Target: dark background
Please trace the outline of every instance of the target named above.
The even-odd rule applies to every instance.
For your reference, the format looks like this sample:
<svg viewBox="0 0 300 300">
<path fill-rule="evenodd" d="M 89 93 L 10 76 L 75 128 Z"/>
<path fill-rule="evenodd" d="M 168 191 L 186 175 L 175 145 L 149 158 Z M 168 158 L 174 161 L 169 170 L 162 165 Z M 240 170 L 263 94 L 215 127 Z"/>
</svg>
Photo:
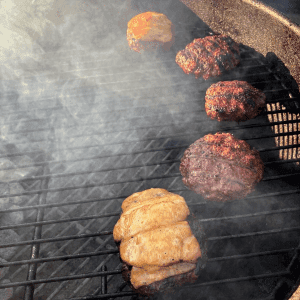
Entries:
<svg viewBox="0 0 300 300">
<path fill-rule="evenodd" d="M 289 18 L 295 23 L 299 24 L 300 26 L 300 1 L 298 0 L 262 0 L 260 1 L 276 9 Z"/>
</svg>

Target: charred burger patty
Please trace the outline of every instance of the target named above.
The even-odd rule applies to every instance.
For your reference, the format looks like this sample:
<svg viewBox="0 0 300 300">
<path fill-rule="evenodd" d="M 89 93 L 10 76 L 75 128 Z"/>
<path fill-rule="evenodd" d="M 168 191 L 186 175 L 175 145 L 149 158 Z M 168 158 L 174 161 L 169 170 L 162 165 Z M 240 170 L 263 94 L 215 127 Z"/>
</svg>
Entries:
<svg viewBox="0 0 300 300">
<path fill-rule="evenodd" d="M 219 121 L 245 121 L 254 118 L 262 111 L 265 106 L 266 95 L 263 92 L 255 88 L 245 81 L 236 81 L 221 81 L 210 86 L 206 92 L 205 101 L 205 109 L 208 116 L 212 119 L 216 119 Z"/>
<path fill-rule="evenodd" d="M 234 68 L 240 63 L 239 49 L 239 45 L 228 36 L 222 35 L 215 35 L 202 38 L 194 39 L 192 43 L 188 44 L 185 48 L 177 53 L 175 61 L 183 70 L 187 74 L 195 74 L 196 79 L 202 76 L 205 79 L 219 76 L 226 71 Z"/>
</svg>

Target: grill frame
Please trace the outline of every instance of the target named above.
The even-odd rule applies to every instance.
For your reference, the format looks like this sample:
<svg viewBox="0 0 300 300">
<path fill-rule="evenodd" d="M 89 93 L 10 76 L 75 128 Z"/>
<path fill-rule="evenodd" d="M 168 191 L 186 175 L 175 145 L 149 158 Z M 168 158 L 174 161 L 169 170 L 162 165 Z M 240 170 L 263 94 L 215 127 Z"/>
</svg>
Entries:
<svg viewBox="0 0 300 300">
<path fill-rule="evenodd" d="M 71 298 L 74 299 L 98 299 L 109 298 L 132 295 L 133 297 L 134 293 L 132 292 L 122 292 L 113 294 L 105 295 L 105 291 L 107 291 L 107 283 L 108 279 L 107 276 L 116 274 L 120 274 L 120 271 L 106 271 L 103 265 L 100 272 L 95 272 L 87 275 L 87 274 L 52 278 L 43 280 L 26 280 L 22 284 L 29 286 L 33 284 L 43 283 L 44 281 L 48 282 L 52 282 L 63 281 L 67 279 L 87 278 L 98 277 L 102 278 L 100 289 L 104 294 L 97 296 L 87 296 L 79 298 Z M 49 189 L 45 188 L 49 179 L 53 177 L 47 170 L 47 163 L 41 162 L 37 164 L 38 166 L 42 165 L 44 168 L 44 174 L 39 176 L 32 177 L 31 180 L 39 180 L 43 181 L 42 185 L 45 185 L 40 188 L 41 189 L 25 192 L 20 195 L 33 195 L 38 194 L 41 198 L 40 204 L 34 206 L 21 208 L 22 209 L 10 209 L 5 211 L 4 213 L 15 212 L 20 210 L 24 211 L 33 209 L 42 211 L 43 209 L 53 207 L 62 207 L 66 205 L 83 204 L 83 201 L 75 201 L 65 204 L 66 203 L 54 204 L 44 204 L 43 199 L 42 199 L 46 192 L 54 192 L 54 190 Z M 67 238 L 71 240 L 77 239 L 102 236 L 111 235 L 112 231 L 106 231 L 99 233 L 89 233 L 78 235 L 71 235 Z M 103 251 L 98 251 L 98 253 L 88 254 L 73 255 L 69 256 L 67 255 L 57 258 L 57 260 L 67 259 L 74 258 L 79 258 L 80 256 L 89 257 L 94 255 L 105 254 L 112 254 L 117 253 L 115 249 Z M 179 147 L 171 144 L 163 148 L 163 151 L 171 151 Z M 48 238 L 28 242 L 29 244 L 34 245 L 34 242 L 39 243 L 49 242 Z M 42 225 L 50 225 L 51 221 L 47 223 L 39 220 L 39 217 L 36 224 L 38 229 Z M 23 264 L 43 262 L 48 260 L 43 258 L 39 260 L 31 260 Z M 83 220 L 83 218 L 79 217 L 68 218 L 68 222 L 73 222 Z M 7 288 L 15 286 L 21 283 L 13 284 L 6 284 L 0 286 L 2 288 Z M 58 238 L 50 239 L 51 242 L 59 242 L 61 239 L 66 240 L 66 237 Z M 99 218 L 99 215 L 94 215 L 84 218 L 84 220 Z M 119 215 L 119 213 L 109 214 L 105 213 L 104 215 L 108 217 L 115 217 Z M 96 202 L 100 199 L 88 199 L 85 203 L 91 203 Z M 123 200 L 127 195 L 125 194 L 117 198 L 119 202 Z M 12 266 L 14 263 L 8 263 L 7 264 L 3 264 L 0 266 Z M 283 149 L 293 148 L 293 146 L 282 146 Z M 27 299 L 31 299 L 29 295 L 33 292 L 29 290 L 28 294 Z M 186 148 L 187 145 L 181 145 L 180 148 L 182 149 Z M 294 261 L 296 265 L 298 256 L 295 256 Z M 68 187 L 68 188 L 62 190 L 73 190 L 74 188 Z M 260 149 L 261 152 L 268 151 L 268 149 Z M 53 220 L 54 224 L 58 223 L 58 220 Z M 90 184 L 89 187 L 97 186 L 97 184 L 93 185 Z M 190 203 L 191 207 L 196 204 L 194 203 Z M 76 185 L 75 189 L 81 186 Z M 104 201 L 110 198 L 104 198 L 103 201 Z M 66 222 L 64 219 L 59 222 Z M 16 245 L 15 242 L 14 244 L 10 244 L 10 246 Z M 178 174 L 173 176 L 178 178 Z M 284 112 L 284 110 L 280 110 L 279 112 Z M 281 147 L 277 147 L 275 149 L 277 150 Z M 270 180 L 270 177 L 264 180 Z M 289 193 L 293 193 L 293 191 L 288 191 Z M 126 286 L 122 285 L 120 286 L 124 288 Z M 225 126 L 222 130 L 226 130 Z M 295 159 L 295 161 L 299 161 L 299 159 Z M 271 192 L 269 196 L 273 196 Z M 15 194 L 16 197 L 20 194 Z M 280 125 L 283 122 L 279 122 Z M 231 129 L 233 127 L 227 127 Z M 295 134 L 293 132 L 289 134 Z M 61 190 L 58 187 L 57 190 Z M 298 193 L 300 190 L 296 190 Z M 113 196 L 112 199 L 116 199 Z M 17 226 L 13 226 L 14 229 Z M 24 155 L 23 151 L 21 154 Z M 49 158 L 50 162 L 52 160 Z M 13 156 L 14 154 L 10 154 Z M 1 229 L 3 230 L 3 226 Z M 83 186 L 87 187 L 86 185 Z"/>
</svg>

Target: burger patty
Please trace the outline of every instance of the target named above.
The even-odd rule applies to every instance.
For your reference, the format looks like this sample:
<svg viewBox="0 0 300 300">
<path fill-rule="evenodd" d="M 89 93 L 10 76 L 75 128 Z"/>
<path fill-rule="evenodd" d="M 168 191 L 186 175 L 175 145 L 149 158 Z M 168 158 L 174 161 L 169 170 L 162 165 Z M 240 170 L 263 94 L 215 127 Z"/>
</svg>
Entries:
<svg viewBox="0 0 300 300">
<path fill-rule="evenodd" d="M 216 119 L 219 121 L 245 121 L 254 118 L 262 111 L 265 106 L 266 97 L 264 93 L 244 81 L 221 81 L 210 86 L 206 92 L 205 101 L 205 109 L 208 116 L 212 119 Z"/>
<path fill-rule="evenodd" d="M 202 77 L 206 79 L 219 76 L 226 71 L 234 68 L 240 63 L 240 58 L 239 45 L 228 36 L 222 35 L 215 35 L 202 38 L 194 39 L 192 43 L 188 44 L 185 48 L 177 53 L 175 61 L 183 70 L 187 74 L 194 73 L 196 78 Z"/>
<path fill-rule="evenodd" d="M 201 195 L 206 199 L 218 201 L 224 201 L 241 199 L 253 191 L 255 186 L 263 177 L 264 165 L 257 150 L 251 150 L 249 145 L 245 141 L 236 139 L 231 133 L 217 133 L 215 134 L 209 134 L 197 140 L 184 152 L 179 169 L 183 177 L 183 182 L 188 188 Z"/>
</svg>

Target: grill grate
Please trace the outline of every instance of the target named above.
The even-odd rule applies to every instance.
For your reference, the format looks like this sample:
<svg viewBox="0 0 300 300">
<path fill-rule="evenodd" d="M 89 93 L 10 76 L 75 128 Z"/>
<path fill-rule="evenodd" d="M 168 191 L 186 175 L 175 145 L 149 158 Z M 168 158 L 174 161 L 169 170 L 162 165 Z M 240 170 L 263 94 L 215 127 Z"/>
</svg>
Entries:
<svg viewBox="0 0 300 300">
<path fill-rule="evenodd" d="M 203 103 L 206 89 L 214 80 L 204 81 L 184 75 L 174 61 L 174 53 L 189 41 L 188 37 L 178 40 L 171 53 L 138 55 L 127 50 L 126 40 L 122 39 L 123 51 L 112 52 L 105 49 L 87 54 L 80 50 L 54 52 L 59 66 L 69 56 L 79 61 L 76 70 L 65 64 L 64 73 L 43 74 L 23 79 L 25 88 L 14 82 L 3 82 L 1 124 L 3 149 L 0 159 L 4 160 L 2 170 L 16 175 L 3 183 L 0 198 L 8 204 L 1 210 L 1 232 L 10 234 L 10 239 L 1 239 L 0 258 L 3 252 L 11 253 L 0 266 L 8 270 L 0 286 L 1 290 L 13 288 L 13 299 L 136 299 L 137 297 L 123 281 L 118 251 L 112 237 L 113 227 L 120 215 L 122 201 L 132 193 L 154 187 L 160 187 L 179 194 L 185 198 L 191 210 L 202 222 L 208 241 L 208 262 L 195 285 L 187 285 L 177 292 L 180 299 L 188 290 L 191 297 L 219 299 L 275 299 L 289 292 L 299 277 L 295 271 L 299 261 L 299 184 L 297 180 L 299 172 L 295 164 L 300 159 L 282 160 L 278 158 L 280 149 L 295 149 L 295 145 L 275 147 L 274 137 L 288 135 L 273 132 L 267 118 L 271 113 L 266 111 L 256 118 L 240 124 L 229 122 L 219 123 L 207 119 Z M 180 158 L 187 146 L 204 135 L 219 131 L 230 132 L 259 150 L 266 168 L 264 179 L 247 199 L 226 204 L 207 202 L 200 196 L 188 191 L 183 185 L 179 171 Z M 274 73 L 263 56 L 246 46 L 241 46 L 242 60 L 240 67 L 217 80 L 245 80 L 264 91 L 269 105 L 290 101 L 289 90 Z M 205 36 L 208 29 L 192 28 L 193 35 Z M 36 87 L 41 85 L 45 92 L 37 99 L 31 91 L 37 92 Z M 273 125 L 292 124 L 278 117 Z M 279 115 L 285 111 L 279 107 L 271 115 Z M 52 55 L 48 51 L 45 60 Z M 12 216 L 8 220 L 3 216 Z M 21 221 L 17 222 L 17 214 Z M 159 296 L 166 299 L 167 295 Z"/>
</svg>

